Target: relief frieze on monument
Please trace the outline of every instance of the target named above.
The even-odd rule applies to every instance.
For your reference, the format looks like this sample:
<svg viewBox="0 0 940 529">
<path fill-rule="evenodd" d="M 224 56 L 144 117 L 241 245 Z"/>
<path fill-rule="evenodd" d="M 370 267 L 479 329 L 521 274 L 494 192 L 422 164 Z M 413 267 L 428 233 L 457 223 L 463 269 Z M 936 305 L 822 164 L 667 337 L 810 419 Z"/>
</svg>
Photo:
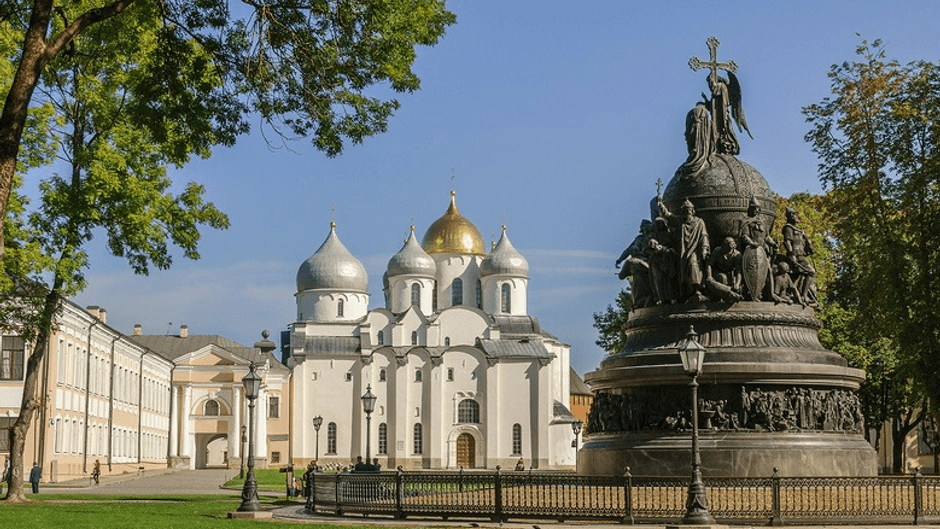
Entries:
<svg viewBox="0 0 940 529">
<path fill-rule="evenodd" d="M 863 417 L 859 399 L 854 392 L 839 388 L 825 389 L 806 387 L 777 388 L 710 386 L 699 397 L 699 428 L 711 431 L 793 432 L 808 431 L 859 433 L 863 427 Z M 680 387 L 641 388 L 629 394 L 597 393 L 588 416 L 586 432 L 590 434 L 625 432 L 688 431 L 692 428 L 687 389 Z"/>
</svg>

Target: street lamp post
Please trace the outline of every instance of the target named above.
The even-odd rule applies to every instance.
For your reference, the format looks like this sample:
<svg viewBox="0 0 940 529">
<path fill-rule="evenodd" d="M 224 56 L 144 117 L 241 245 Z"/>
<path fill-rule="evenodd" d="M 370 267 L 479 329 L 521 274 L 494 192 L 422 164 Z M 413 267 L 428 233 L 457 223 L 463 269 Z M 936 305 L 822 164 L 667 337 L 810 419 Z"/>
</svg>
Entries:
<svg viewBox="0 0 940 529">
<path fill-rule="evenodd" d="M 248 471 L 242 493 L 242 502 L 236 511 L 245 512 L 254 512 L 260 510 L 259 500 L 254 471 L 254 411 L 255 401 L 258 397 L 262 379 L 255 372 L 256 367 L 253 361 L 249 367 L 249 373 L 243 379 L 246 397 L 249 402 L 249 431 Z"/>
<path fill-rule="evenodd" d="M 313 425 L 315 429 L 316 433 L 316 438 L 315 461 L 319 462 L 318 461 L 319 457 L 319 433 L 323 420 L 322 416 L 318 415 L 313 420 Z"/>
<path fill-rule="evenodd" d="M 572 443 L 572 447 L 577 449 L 579 445 L 578 440 L 580 434 L 582 430 L 582 421 L 576 421 L 570 424 L 575 437 Z"/>
<path fill-rule="evenodd" d="M 241 425 L 241 435 L 240 442 L 241 440 L 240 456 L 240 468 L 239 479 L 244 479 L 245 459 L 245 443 L 247 439 L 246 435 L 247 427 L 246 425 Z"/>
<path fill-rule="evenodd" d="M 364 412 L 366 413 L 366 462 L 367 468 L 371 468 L 370 440 L 371 427 L 371 414 L 374 410 L 377 398 L 371 391 L 371 384 L 367 386 L 367 391 L 361 398 Z"/>
<path fill-rule="evenodd" d="M 708 510 L 707 492 L 703 482 L 700 469 L 701 461 L 698 443 L 698 406 L 697 391 L 698 387 L 697 378 L 702 372 L 704 362 L 705 350 L 696 340 L 697 336 L 694 330 L 690 325 L 686 340 L 678 349 L 685 373 L 691 378 L 692 418 L 692 480 L 689 486 L 686 508 L 686 513 L 682 520 L 682 524 L 708 525 L 716 522 Z"/>
</svg>

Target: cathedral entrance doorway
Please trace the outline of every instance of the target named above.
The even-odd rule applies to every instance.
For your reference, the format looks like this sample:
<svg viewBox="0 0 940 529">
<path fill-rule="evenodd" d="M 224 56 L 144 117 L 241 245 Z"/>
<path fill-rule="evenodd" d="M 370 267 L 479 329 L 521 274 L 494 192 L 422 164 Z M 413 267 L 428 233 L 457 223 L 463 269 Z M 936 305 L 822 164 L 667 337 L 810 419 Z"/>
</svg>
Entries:
<svg viewBox="0 0 940 529">
<path fill-rule="evenodd" d="M 457 466 L 470 469 L 475 468 L 475 458 L 476 450 L 474 437 L 468 433 L 463 433 L 458 436 L 456 446 L 456 458 Z"/>
</svg>

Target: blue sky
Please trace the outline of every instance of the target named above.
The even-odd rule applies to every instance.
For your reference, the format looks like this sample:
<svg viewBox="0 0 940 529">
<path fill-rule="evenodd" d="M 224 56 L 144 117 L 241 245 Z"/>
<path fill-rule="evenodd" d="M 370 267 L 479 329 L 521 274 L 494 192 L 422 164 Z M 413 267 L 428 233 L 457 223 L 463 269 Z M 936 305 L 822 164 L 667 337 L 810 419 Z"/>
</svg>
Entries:
<svg viewBox="0 0 940 529">
<path fill-rule="evenodd" d="M 398 251 L 412 223 L 420 236 L 446 209 L 451 188 L 456 190 L 459 209 L 489 240 L 498 237 L 501 224 L 530 263 L 529 310 L 545 328 L 572 346 L 572 366 L 580 373 L 596 369 L 604 353 L 595 344 L 592 314 L 606 308 L 621 287 L 612 264 L 646 217 L 657 178 L 668 181 L 686 156 L 683 135 L 685 114 L 706 90 L 704 71 L 692 72 L 689 57 L 707 58 L 706 39 L 714 34 L 721 42 L 718 59 L 737 62 L 748 122 L 755 139 L 743 138 L 740 158 L 759 170 L 779 195 L 821 190 L 816 174 L 816 158 L 802 138 L 808 129 L 799 109 L 828 95 L 830 64 L 854 59 L 859 37 L 884 39 L 890 56 L 904 62 L 919 59 L 938 61 L 940 2 L 832 1 L 753 2 L 507 1 L 460 0 L 448 3 L 459 19 L 437 47 L 420 49 L 415 70 L 422 79 L 421 91 L 400 97 L 402 108 L 390 122 L 389 131 L 330 160 L 301 139 L 279 149 L 270 149 L 258 127 L 234 146 L 176 172 L 178 183 L 192 180 L 206 185 L 208 198 L 232 217 L 230 230 L 204 233 L 199 262 L 178 257 L 172 269 L 135 277 L 123 261 L 106 255 L 102 239 L 91 242 L 90 286 L 74 301 L 107 308 L 110 325 L 129 335 L 138 322 L 147 334 L 177 333 L 182 323 L 194 334 L 221 334 L 249 346 L 259 339 L 261 329 L 282 330 L 295 319 L 295 277 L 298 267 L 326 238 L 334 209 L 339 237 L 368 269 L 373 308 L 382 304 L 381 279 L 389 258 Z"/>
</svg>

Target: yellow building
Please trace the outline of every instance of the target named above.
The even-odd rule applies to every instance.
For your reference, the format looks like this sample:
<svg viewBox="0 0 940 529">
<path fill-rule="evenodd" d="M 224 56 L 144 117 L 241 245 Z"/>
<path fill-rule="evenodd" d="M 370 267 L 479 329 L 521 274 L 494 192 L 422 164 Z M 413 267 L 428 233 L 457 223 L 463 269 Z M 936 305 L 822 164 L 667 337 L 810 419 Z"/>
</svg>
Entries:
<svg viewBox="0 0 940 529">
<path fill-rule="evenodd" d="M 56 319 L 56 326 L 50 339 L 41 371 L 40 392 L 42 404 L 30 426 L 24 457 L 25 473 L 35 461 L 43 467 L 43 481 L 62 481 L 90 475 L 96 459 L 101 461 L 103 475 L 135 472 L 142 469 L 167 467 L 167 429 L 170 413 L 170 379 L 172 363 L 137 344 L 107 325 L 106 311 L 95 306 L 85 310 L 66 300 Z M 2 338 L 2 353 L 0 366 L 0 455 L 7 456 L 9 452 L 8 430 L 18 416 L 23 394 L 25 360 L 30 344 L 6 330 Z"/>
</svg>

